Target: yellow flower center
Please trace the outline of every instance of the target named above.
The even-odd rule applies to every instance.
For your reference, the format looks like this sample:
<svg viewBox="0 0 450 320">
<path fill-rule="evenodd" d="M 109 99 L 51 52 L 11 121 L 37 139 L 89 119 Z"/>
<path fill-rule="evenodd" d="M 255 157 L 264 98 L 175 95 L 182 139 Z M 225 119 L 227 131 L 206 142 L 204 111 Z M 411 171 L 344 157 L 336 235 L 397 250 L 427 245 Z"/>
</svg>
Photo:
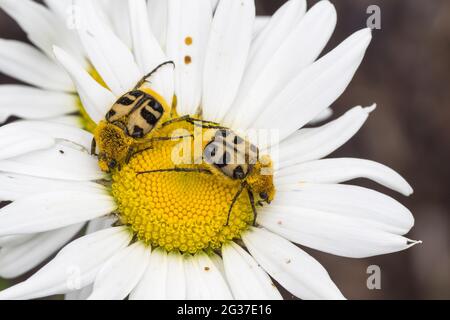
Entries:
<svg viewBox="0 0 450 320">
<path fill-rule="evenodd" d="M 208 174 L 204 172 L 157 172 L 142 174 L 140 172 L 176 168 L 173 159 L 173 152 L 182 144 L 193 144 L 193 140 L 152 142 L 151 147 L 134 154 L 129 163 L 112 172 L 112 181 L 111 190 L 118 206 L 117 212 L 121 223 L 128 225 L 137 238 L 149 245 L 163 248 L 168 251 L 177 250 L 194 254 L 201 250 L 214 250 L 220 248 L 225 242 L 239 238 L 241 233 L 253 223 L 254 217 L 248 193 L 243 191 L 234 204 L 229 216 L 230 207 L 238 191 L 241 187 L 242 181 L 234 180 L 219 174 Z M 272 199 L 274 191 L 271 177 L 259 177 L 259 170 L 247 179 L 257 190 L 266 189 L 263 185 L 270 185 L 268 189 Z M 156 136 L 168 137 L 179 128 L 192 134 L 194 130 L 190 124 L 179 122 L 158 130 Z M 93 133 L 97 124 L 89 117 L 80 100 L 79 108 L 83 128 Z M 102 86 L 107 87 L 103 80 L 93 67 L 89 74 Z M 183 168 L 198 168 L 198 164 L 183 164 Z M 176 104 L 176 97 L 174 97 L 174 107 Z"/>
<path fill-rule="evenodd" d="M 228 212 L 233 199 L 242 183 L 223 176 L 198 172 L 157 172 L 142 174 L 137 173 L 152 170 L 169 169 L 175 167 L 172 158 L 174 147 L 184 142 L 176 141 L 162 141 L 153 143 L 152 148 L 135 154 L 129 163 L 112 173 L 112 193 L 118 205 L 118 213 L 122 223 L 130 226 L 138 239 L 150 245 L 164 248 L 168 251 L 177 250 L 184 252 L 195 253 L 200 250 L 217 249 L 224 243 L 230 240 L 239 238 L 241 233 L 252 224 L 254 218 L 247 191 L 242 193 L 234 205 L 227 225 Z M 170 126 L 170 131 L 164 128 L 158 132 L 158 136 L 169 136 L 174 129 L 189 128 L 181 123 Z M 190 168 L 197 168 L 195 164 L 184 164 L 177 167 Z"/>
</svg>

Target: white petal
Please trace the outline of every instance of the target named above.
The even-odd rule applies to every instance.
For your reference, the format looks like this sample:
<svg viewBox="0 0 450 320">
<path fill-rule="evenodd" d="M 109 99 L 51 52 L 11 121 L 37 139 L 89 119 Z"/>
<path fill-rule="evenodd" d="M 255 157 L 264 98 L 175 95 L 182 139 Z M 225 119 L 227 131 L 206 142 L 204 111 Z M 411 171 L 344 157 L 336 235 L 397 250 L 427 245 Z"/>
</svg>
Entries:
<svg viewBox="0 0 450 320">
<path fill-rule="evenodd" d="M 22 28 L 26 33 L 31 42 L 33 43 L 50 57 L 53 57 L 52 47 L 55 45 L 63 48 L 76 57 L 78 62 L 82 63 L 85 68 L 87 66 L 87 62 L 84 58 L 80 44 L 76 34 L 68 29 L 60 18 L 44 6 L 36 2 L 29 0 L 15 1 L 17 0 L 0 0 L 0 7 L 8 13 Z"/>
<path fill-rule="evenodd" d="M 194 261 L 194 257 L 190 255 L 186 255 L 184 263 L 185 267 L 186 283 L 186 300 L 200 300 L 202 296 L 202 288 L 199 284 L 199 279 L 196 270 L 196 265 Z"/>
<path fill-rule="evenodd" d="M 107 85 L 116 96 L 120 96 L 133 88 L 142 76 L 131 52 L 126 46 L 99 17 L 92 1 L 86 0 L 76 0 L 75 3 L 80 9 L 80 14 L 76 17 L 80 19 L 80 25 L 85 26 L 78 30 L 84 47 L 93 65 Z"/>
<path fill-rule="evenodd" d="M 166 299 L 173 300 L 182 300 L 186 299 L 186 276 L 184 257 L 180 253 L 176 252 L 170 252 L 167 256 L 167 268 L 166 289 L 165 291 Z"/>
<path fill-rule="evenodd" d="M 164 0 L 148 0 L 148 14 L 152 32 L 160 44 L 161 48 L 165 49 L 166 43 L 167 34 L 168 16 L 168 2 L 170 1 Z"/>
<path fill-rule="evenodd" d="M 186 298 L 185 262 L 183 256 L 177 252 L 168 253 L 162 249 L 158 248 L 152 252 L 152 253 L 148 267 L 144 275 L 130 295 L 130 300 L 181 300 Z"/>
<path fill-rule="evenodd" d="M 266 27 L 269 22 L 271 17 L 269 16 L 257 16 L 255 20 L 253 34 L 254 39 L 265 27 Z"/>
<path fill-rule="evenodd" d="M 167 266 L 167 253 L 163 249 L 157 248 L 151 252 L 149 264 L 141 279 L 130 294 L 130 300 L 163 300 L 167 298 L 166 291 L 166 281 L 168 273 Z"/>
<path fill-rule="evenodd" d="M 255 65 L 254 58 L 257 56 L 263 57 L 261 52 L 266 52 L 266 55 L 273 55 L 303 17 L 306 11 L 306 0 L 290 0 L 284 4 L 271 16 L 270 20 L 265 27 L 252 42 L 248 61 Z"/>
<path fill-rule="evenodd" d="M 393 170 L 383 165 L 373 161 L 361 159 L 349 158 L 339 158 L 335 159 L 325 159 L 308 162 L 300 164 L 280 170 L 277 174 L 276 185 L 287 184 L 291 184 L 303 182 L 320 183 L 339 183 L 358 178 L 365 178 L 370 179 L 407 196 L 411 195 L 413 191 L 411 187 L 406 180 Z"/>
<path fill-rule="evenodd" d="M 305 15 L 281 43 L 267 39 L 269 47 L 276 42 L 279 46 L 271 52 L 265 47 L 255 55 L 253 60 L 249 64 L 237 99 L 234 104 L 232 111 L 234 120 L 231 126 L 236 128 L 247 129 L 267 106 L 272 103 L 272 99 L 280 92 L 306 67 L 315 61 L 327 43 L 334 29 L 336 22 L 336 11 L 333 5 L 327 1 L 321 1 L 312 8 Z"/>
<path fill-rule="evenodd" d="M 153 34 L 151 30 L 150 23 L 146 6 L 145 0 L 128 0 L 128 7 L 131 17 L 131 28 L 134 54 L 136 58 L 136 62 L 144 75 L 153 70 L 158 64 L 167 60 L 164 53 Z M 142 39 L 146 39 L 146 41 L 142 41 Z"/>
<path fill-rule="evenodd" d="M 237 94 L 248 56 L 250 44 L 252 37 L 255 14 L 254 0 L 229 0 L 220 2 L 217 9 L 212 23 L 205 61 L 202 109 L 204 118 L 213 121 L 220 122 L 230 107 Z"/>
<path fill-rule="evenodd" d="M 116 101 L 116 97 L 108 90 L 101 85 L 95 80 L 79 65 L 76 62 L 72 57 L 60 48 L 55 47 L 54 51 L 56 58 L 62 65 L 73 79 L 84 108 L 94 122 L 98 123 L 99 121 L 103 119 L 106 113 Z"/>
<path fill-rule="evenodd" d="M 93 282 L 99 270 L 108 259 L 120 249 L 126 247 L 131 239 L 131 235 L 125 227 L 117 227 L 104 230 L 85 236 L 74 241 L 67 245 L 58 253 L 56 257 L 27 280 L 5 290 L 0 292 L 0 299 L 30 299 L 69 292 L 86 286 Z"/>
<path fill-rule="evenodd" d="M 240 300 L 278 300 L 283 298 L 278 291 L 270 278 L 252 257 L 248 253 L 235 243 L 232 242 L 222 247 L 222 253 L 227 279 L 235 299 Z"/>
<path fill-rule="evenodd" d="M 7 159 L 23 155 L 31 152 L 50 148 L 62 140 L 69 141 L 84 148 L 86 151 L 89 150 L 92 139 L 92 135 L 86 131 L 69 126 L 53 123 L 34 121 L 19 121 L 0 127 L 0 159 Z"/>
<path fill-rule="evenodd" d="M 339 118 L 320 127 L 312 129 L 303 129 L 295 133 L 287 139 L 281 142 L 277 150 L 279 158 L 279 168 L 282 168 L 309 161 L 319 159 L 328 155 L 343 145 L 358 132 L 367 119 L 370 112 L 374 110 L 374 107 L 363 108 L 359 106 L 351 109 Z"/>
<path fill-rule="evenodd" d="M 131 16 L 131 27 L 133 47 L 133 51 L 138 65 L 142 74 L 146 75 L 151 72 L 159 65 L 169 60 L 163 52 L 151 31 L 146 6 L 145 0 L 128 0 L 130 16 Z M 171 106 L 174 92 L 174 71 L 172 65 L 168 64 L 159 69 L 154 73 L 150 79 L 147 79 L 146 85 L 148 85 L 154 90 L 163 96 L 169 106 Z"/>
<path fill-rule="evenodd" d="M 81 129 L 84 128 L 84 120 L 81 116 L 77 115 L 68 115 L 66 116 L 60 116 L 48 119 L 47 120 L 48 122 L 62 124 L 68 126 L 76 127 Z"/>
<path fill-rule="evenodd" d="M 211 5 L 214 11 L 216 10 L 219 0 L 209 0 L 211 1 Z"/>
<path fill-rule="evenodd" d="M 54 146 L 56 142 L 54 138 L 47 136 L 49 135 L 42 134 L 35 130 L 30 129 L 22 131 L 16 131 L 17 127 L 14 122 L 13 123 L 0 127 L 0 160 L 16 157 L 33 151 L 46 149 Z"/>
<path fill-rule="evenodd" d="M 75 127 L 57 123 L 53 123 L 45 121 L 18 121 L 10 125 L 17 129 L 17 131 L 28 130 L 34 130 L 38 132 L 49 136 L 55 139 L 59 142 L 65 141 L 70 142 L 80 147 L 86 151 L 90 151 L 91 143 L 93 136 L 90 132 Z"/>
<path fill-rule="evenodd" d="M 202 90 L 203 67 L 212 17 L 212 10 L 210 0 L 189 1 L 181 0 L 169 0 L 169 17 L 167 47 L 167 53 L 170 59 L 174 61 L 176 66 L 175 73 L 175 93 L 177 97 L 177 112 L 179 115 L 194 114 L 200 105 Z M 188 63 L 185 59 L 189 59 Z"/>
<path fill-rule="evenodd" d="M 47 6 L 52 11 L 60 17 L 60 19 L 64 20 L 68 18 L 70 13 L 73 8 L 72 7 L 72 0 L 44 0 L 44 2 Z"/>
<path fill-rule="evenodd" d="M 344 215 L 345 217 L 359 219 L 363 219 L 375 222 L 385 231 L 401 235 L 405 234 L 411 229 L 414 224 L 414 219 L 410 211 L 396 200 L 379 192 L 369 189 L 357 186 L 338 184 L 321 184 L 303 183 L 292 186 L 286 186 L 278 189 L 278 193 L 272 204 L 281 206 L 292 205 L 304 208 L 311 209 Z"/>
<path fill-rule="evenodd" d="M 101 217 L 90 221 L 86 229 L 85 234 L 90 234 L 104 229 L 109 228 L 117 221 L 117 217 L 115 216 L 107 216 L 105 217 Z"/>
<path fill-rule="evenodd" d="M 72 291 L 66 294 L 65 295 L 65 300 L 86 300 L 92 293 L 93 289 L 93 285 L 92 284 L 78 290 Z"/>
<path fill-rule="evenodd" d="M 116 253 L 112 258 L 107 261 L 98 273 L 94 283 L 93 293 L 89 296 L 88 300 L 120 300 L 125 299 L 139 281 L 146 269 L 148 265 L 150 254 L 150 248 L 138 241 Z"/>
<path fill-rule="evenodd" d="M 313 125 L 320 122 L 324 121 L 331 117 L 333 114 L 333 110 L 330 108 L 328 108 L 323 111 L 317 116 L 308 123 L 312 125 Z"/>
<path fill-rule="evenodd" d="M 41 88 L 59 91 L 73 91 L 74 87 L 72 82 L 62 69 L 46 56 L 38 50 L 30 45 L 19 41 L 0 39 L 0 72 L 22 81 Z"/>
<path fill-rule="evenodd" d="M 82 222 L 106 215 L 116 209 L 116 205 L 113 198 L 104 191 L 92 189 L 84 191 L 62 191 L 42 193 L 20 199 L 0 209 L 0 236 L 19 234 L 26 234 L 47 231 Z"/>
<path fill-rule="evenodd" d="M 38 266 L 40 264 L 52 254 L 59 249 L 76 235 L 80 231 L 84 224 L 82 223 L 52 231 L 38 234 L 28 241 L 19 245 L 5 247 L 0 250 L 0 276 L 4 278 L 14 278 L 27 272 Z"/>
<path fill-rule="evenodd" d="M 364 56 L 364 54 L 371 40 L 371 33 L 370 29 L 364 29 L 353 34 L 332 51 L 305 69 L 280 92 L 277 96 L 273 97 L 272 101 L 259 116 L 255 123 L 251 126 L 255 128 L 280 129 L 280 139 L 282 140 L 306 124 L 331 105 L 343 92 L 353 77 Z"/>
<path fill-rule="evenodd" d="M 5 160 L 0 160 L 0 171 L 46 178 L 64 180 L 86 181 L 91 180 L 100 180 L 106 178 L 105 173 L 99 171 L 97 159 L 86 152 L 75 148 L 68 143 L 63 141 L 48 149 L 32 152 L 28 154 Z"/>
<path fill-rule="evenodd" d="M 339 290 L 330 278 L 326 270 L 313 258 L 305 252 L 288 241 L 274 234 L 263 229 L 251 228 L 252 229 L 242 235 L 242 239 L 252 255 L 265 270 L 279 283 L 286 289 L 294 295 L 302 299 L 342 299 L 344 298 Z"/>
<path fill-rule="evenodd" d="M 226 283 L 222 274 L 210 258 L 204 253 L 199 253 L 194 256 L 187 256 L 185 259 L 186 263 L 187 291 L 187 299 L 192 300 L 227 300 L 232 299 L 231 293 Z"/>
<path fill-rule="evenodd" d="M 0 172 L 0 201 L 4 200 L 8 200 L 12 201 L 17 200 L 41 193 L 45 193 L 53 191 L 67 190 L 74 191 L 83 191 L 92 189 L 97 190 L 101 190 L 103 187 L 99 184 L 92 182 L 83 182 L 59 180 L 40 178 L 30 176 L 5 173 Z"/>
<path fill-rule="evenodd" d="M 132 47 L 131 24 L 130 16 L 127 1 L 121 0 L 106 0 L 105 3 L 105 7 L 109 7 L 109 14 L 112 25 L 114 32 L 127 47 L 130 48 Z"/>
<path fill-rule="evenodd" d="M 121 32 L 117 33 L 117 29 L 124 26 L 120 26 L 115 20 L 120 9 L 117 10 L 117 8 L 122 6 L 121 0 L 94 0 L 96 1 L 91 1 L 93 8 L 96 12 L 97 17 L 100 22 L 104 25 L 108 27 L 111 31 L 115 32 L 118 37 L 126 36 L 126 39 L 120 39 L 125 43 L 123 44 L 129 45 L 124 41 L 130 41 L 129 35 L 126 34 L 126 32 Z M 80 27 L 85 28 L 87 23 L 83 13 L 83 6 L 80 7 L 75 4 L 71 10 L 70 14 L 72 16 L 79 13 L 81 16 L 74 16 L 72 22 L 75 28 L 79 28 Z M 126 18 L 126 23 L 130 24 L 127 17 Z M 73 3 L 74 3 L 74 0 L 69 0 Z M 79 23 L 86 23 L 80 25 Z"/>
<path fill-rule="evenodd" d="M 36 234 L 31 234 L 27 235 L 16 235 L 0 237 L 0 249 L 1 247 L 14 246 L 18 246 L 32 239 L 35 235 Z"/>
<path fill-rule="evenodd" d="M 209 257 L 216 267 L 221 273 L 224 278 L 226 277 L 225 272 L 224 264 L 222 258 L 217 254 L 213 252 L 208 252 L 208 255 Z"/>
<path fill-rule="evenodd" d="M 67 93 L 44 90 L 21 85 L 0 85 L 0 120 L 13 116 L 29 119 L 42 119 L 60 116 L 66 114 L 74 112 L 78 110 L 77 104 L 78 104 L 76 96 Z"/>
<path fill-rule="evenodd" d="M 276 11 L 266 26 L 251 44 L 250 51 L 244 77 L 239 90 L 240 96 L 236 99 L 245 98 L 245 93 L 249 91 L 253 83 L 267 64 L 269 59 L 275 55 L 284 42 L 298 25 L 305 13 L 306 9 L 306 0 L 292 0 L 287 2 Z M 243 111 L 236 108 L 238 104 L 236 100 L 224 120 L 226 124 L 231 125 L 234 121 L 239 119 L 234 113 Z"/>
<path fill-rule="evenodd" d="M 85 234 L 90 234 L 111 227 L 113 223 L 118 219 L 112 216 L 103 217 L 92 220 L 88 224 Z M 81 289 L 70 292 L 65 295 L 65 300 L 85 300 L 92 294 L 93 290 L 93 283 Z"/>
<path fill-rule="evenodd" d="M 282 236 L 291 241 L 325 252 L 342 256 L 354 258 L 363 258 L 372 256 L 400 251 L 406 249 L 412 245 L 409 239 L 385 230 L 385 226 L 381 225 L 374 219 L 360 219 L 353 217 L 349 217 L 343 214 L 314 210 L 293 206 L 271 206 L 268 208 L 260 211 L 257 219 L 258 223 L 273 232 Z"/>
</svg>

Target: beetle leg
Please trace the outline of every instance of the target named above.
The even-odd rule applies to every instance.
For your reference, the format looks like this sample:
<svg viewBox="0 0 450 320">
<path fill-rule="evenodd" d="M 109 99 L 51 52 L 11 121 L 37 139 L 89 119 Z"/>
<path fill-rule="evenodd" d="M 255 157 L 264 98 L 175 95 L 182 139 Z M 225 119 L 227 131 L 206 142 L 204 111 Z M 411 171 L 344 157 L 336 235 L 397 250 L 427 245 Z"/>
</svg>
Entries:
<svg viewBox="0 0 450 320">
<path fill-rule="evenodd" d="M 212 174 L 212 172 L 210 170 L 201 168 L 182 168 L 174 167 L 176 168 L 165 169 L 161 169 L 145 171 L 137 172 L 137 175 L 144 174 L 152 173 L 171 172 L 190 172 L 203 173 Z"/>
<path fill-rule="evenodd" d="M 91 155 L 93 155 L 97 156 L 96 152 L 95 154 L 96 148 L 96 142 L 95 138 L 93 138 L 91 144 Z"/>
<path fill-rule="evenodd" d="M 247 190 L 249 197 L 249 198 L 253 213 L 253 226 L 257 225 L 256 224 L 257 213 L 255 204 L 253 192 L 251 191 L 250 187 L 247 186 Z"/>
<path fill-rule="evenodd" d="M 128 150 L 127 155 L 125 159 L 125 163 L 128 164 L 131 158 L 134 153 L 135 149 L 133 146 L 130 146 Z"/>
<path fill-rule="evenodd" d="M 177 140 L 185 138 L 189 138 L 189 137 L 193 138 L 194 137 L 191 133 L 190 135 L 186 135 L 170 137 L 154 137 L 147 139 L 142 140 L 139 142 L 144 143 L 149 143 L 157 141 L 164 141 L 173 140 Z"/>
<path fill-rule="evenodd" d="M 238 190 L 234 196 L 232 200 L 231 204 L 229 208 L 227 219 L 225 226 L 228 226 L 229 222 L 229 221 L 233 207 L 240 195 L 243 191 L 246 186 L 246 184 L 245 182 L 241 184 Z"/>
</svg>

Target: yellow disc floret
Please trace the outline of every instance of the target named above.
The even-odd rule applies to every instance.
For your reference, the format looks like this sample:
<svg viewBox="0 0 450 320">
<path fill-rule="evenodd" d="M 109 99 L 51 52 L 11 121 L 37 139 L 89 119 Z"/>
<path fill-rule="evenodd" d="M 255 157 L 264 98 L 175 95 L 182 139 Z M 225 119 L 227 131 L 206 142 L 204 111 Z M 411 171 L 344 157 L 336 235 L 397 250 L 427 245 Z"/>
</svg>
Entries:
<svg viewBox="0 0 450 320">
<path fill-rule="evenodd" d="M 169 251 L 174 250 L 179 250 L 183 252 L 195 253 L 200 250 L 220 248 L 224 242 L 234 239 L 239 238 L 242 231 L 252 224 L 254 217 L 247 192 L 243 192 L 234 205 L 228 225 L 226 225 L 230 205 L 239 187 L 241 182 L 217 175 L 200 172 L 157 172 L 138 174 L 141 172 L 155 170 L 174 168 L 174 163 L 172 158 L 174 148 L 181 141 L 163 141 L 154 143 L 151 147 L 134 155 L 128 164 L 112 173 L 112 193 L 118 205 L 118 212 L 122 223 L 129 226 L 136 235 L 138 239 L 153 246 L 159 246 Z M 197 164 L 183 164 L 176 167 L 191 168 L 198 168 Z M 158 134 L 170 136 L 169 132 L 162 130 Z"/>
</svg>

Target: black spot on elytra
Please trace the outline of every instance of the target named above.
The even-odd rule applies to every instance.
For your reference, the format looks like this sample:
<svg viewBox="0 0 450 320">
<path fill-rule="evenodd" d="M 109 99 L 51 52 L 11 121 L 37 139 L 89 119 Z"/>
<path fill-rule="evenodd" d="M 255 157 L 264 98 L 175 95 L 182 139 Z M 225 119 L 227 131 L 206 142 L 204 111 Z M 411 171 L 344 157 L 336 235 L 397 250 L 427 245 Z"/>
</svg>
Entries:
<svg viewBox="0 0 450 320">
<path fill-rule="evenodd" d="M 217 162 L 215 164 L 218 168 L 222 168 L 226 166 L 230 163 L 231 157 L 230 153 L 226 151 L 226 152 L 223 153 L 221 159 Z"/>
<path fill-rule="evenodd" d="M 128 93 L 130 95 L 137 98 L 143 95 L 144 94 L 140 91 L 136 90 L 137 91 L 132 91 Z"/>
<path fill-rule="evenodd" d="M 149 104 L 152 109 L 162 114 L 163 114 L 164 110 L 161 104 L 157 102 L 158 101 L 152 99 Z"/>
<path fill-rule="evenodd" d="M 115 111 L 111 109 L 107 112 L 106 117 L 106 119 L 108 119 L 112 117 L 116 114 L 116 111 Z"/>
<path fill-rule="evenodd" d="M 225 164 L 229 164 L 231 160 L 231 156 L 229 152 L 227 151 L 225 151 L 222 158 L 222 162 Z"/>
<path fill-rule="evenodd" d="M 236 135 L 234 138 L 233 142 L 235 143 L 233 144 L 237 144 L 235 145 L 243 143 L 244 140 L 240 137 Z"/>
<path fill-rule="evenodd" d="M 217 147 L 215 143 L 211 143 L 207 145 L 204 150 L 204 157 L 207 163 L 213 164 L 214 162 L 214 157 L 216 156 L 217 152 Z"/>
<path fill-rule="evenodd" d="M 130 135 L 134 138 L 142 138 L 144 135 L 143 130 L 144 129 L 138 126 L 136 124 L 133 129 L 132 135 Z"/>
<path fill-rule="evenodd" d="M 224 137 L 224 138 L 228 136 L 230 133 L 228 130 L 219 130 L 217 136 Z"/>
<path fill-rule="evenodd" d="M 158 122 L 159 118 L 156 118 L 154 114 L 149 111 L 145 108 L 142 108 L 140 113 L 142 117 L 146 120 L 146 122 L 152 126 L 153 126 Z"/>
<path fill-rule="evenodd" d="M 117 102 L 117 104 L 126 105 L 126 106 L 131 105 L 134 101 L 127 97 L 123 96 L 124 97 L 119 98 Z"/>
</svg>

